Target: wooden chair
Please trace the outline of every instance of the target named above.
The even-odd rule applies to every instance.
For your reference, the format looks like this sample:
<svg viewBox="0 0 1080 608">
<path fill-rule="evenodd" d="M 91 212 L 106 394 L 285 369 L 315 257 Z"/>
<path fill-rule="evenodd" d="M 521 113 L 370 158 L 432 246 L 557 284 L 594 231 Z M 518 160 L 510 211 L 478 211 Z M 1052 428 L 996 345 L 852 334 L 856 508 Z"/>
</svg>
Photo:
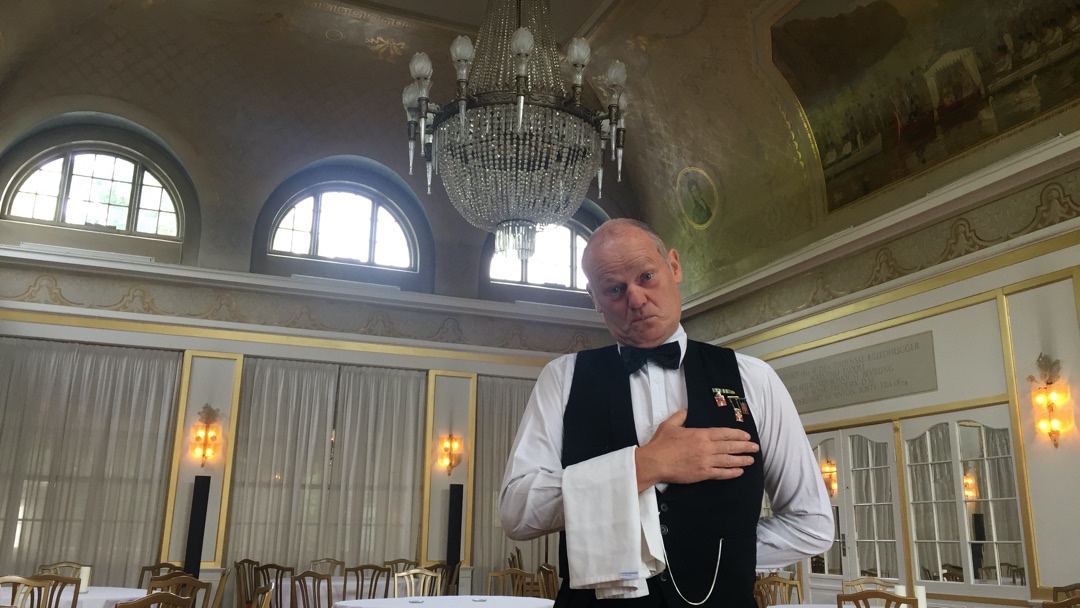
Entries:
<svg viewBox="0 0 1080 608">
<path fill-rule="evenodd" d="M 395 575 L 409 570 L 419 568 L 419 562 L 407 559 L 395 559 L 386 561 L 382 564 L 391 568 Z"/>
<path fill-rule="evenodd" d="M 943 571 L 942 576 L 942 580 L 952 582 L 964 582 L 964 572 L 962 567 L 953 564 L 943 563 L 942 566 Z"/>
<path fill-rule="evenodd" d="M 403 582 L 406 590 L 404 597 L 425 596 L 437 596 L 441 587 L 441 578 L 439 573 L 420 568 L 415 568 L 406 571 L 394 574 L 394 587 L 395 597 L 399 597 L 401 583 Z"/>
<path fill-rule="evenodd" d="M 13 575 L 0 577 L 0 606 L 10 606 L 16 608 L 43 608 L 49 593 L 52 582 L 45 580 L 37 580 Z"/>
<path fill-rule="evenodd" d="M 157 577 L 165 574 L 177 572 L 183 572 L 183 568 L 170 563 L 162 562 L 157 564 L 141 567 L 137 588 L 145 588 L 151 578 Z"/>
<path fill-rule="evenodd" d="M 222 608 L 224 593 L 229 577 L 231 573 L 231 569 L 226 568 L 222 573 L 217 583 L 217 587 L 215 591 L 214 598 L 211 604 L 211 608 Z"/>
<path fill-rule="evenodd" d="M 460 570 L 462 562 L 460 560 L 449 570 L 449 574 L 443 579 L 443 595 L 457 595 L 459 582 Z"/>
<path fill-rule="evenodd" d="M 286 594 L 290 593 L 291 585 L 291 580 L 295 573 L 293 568 L 274 564 L 262 564 L 255 568 L 256 579 L 260 585 L 273 584 L 273 590 L 271 596 L 271 608 L 284 608 L 283 600 Z"/>
<path fill-rule="evenodd" d="M 1008 562 L 1001 562 L 1003 577 L 1011 577 L 1013 585 L 1026 585 L 1026 573 L 1025 568 Z"/>
<path fill-rule="evenodd" d="M 1071 596 L 1059 601 L 1047 602 L 1043 602 L 1043 608 L 1075 608 L 1080 607 L 1080 594 Z"/>
<path fill-rule="evenodd" d="M 395 573 L 391 567 L 372 564 L 366 564 L 344 569 L 345 576 L 344 587 L 344 598 L 356 600 L 363 599 L 375 599 L 379 597 L 378 590 L 381 581 L 383 590 L 381 597 L 388 598 L 392 579 Z M 350 597 L 350 587 L 354 588 L 354 592 Z"/>
<path fill-rule="evenodd" d="M 309 570 L 314 572 L 326 574 L 333 576 L 343 576 L 345 565 L 343 561 L 330 558 L 322 558 L 313 560 L 309 564 Z"/>
<path fill-rule="evenodd" d="M 192 608 L 210 608 L 210 603 L 212 592 L 212 586 L 211 582 L 201 581 L 185 573 L 179 574 L 173 572 L 157 577 L 151 577 L 147 589 L 150 594 L 158 592 L 165 592 L 193 599 Z"/>
<path fill-rule="evenodd" d="M 439 561 L 428 565 L 424 568 L 438 574 L 440 578 L 440 587 L 438 595 L 447 595 L 446 590 L 447 581 L 450 575 L 450 567 L 445 561 Z"/>
<path fill-rule="evenodd" d="M 901 606 L 907 606 L 911 608 L 918 608 L 917 598 L 902 596 L 879 590 L 870 590 L 849 594 L 837 594 L 837 607 L 842 608 L 849 603 L 857 608 L 877 608 L 882 606 L 886 608 L 897 608 Z"/>
<path fill-rule="evenodd" d="M 151 593 L 142 598 L 128 602 L 117 603 L 116 608 L 148 608 L 152 607 L 167 608 L 191 608 L 194 602 L 194 597 L 184 597 L 168 592 L 159 592 L 155 593 Z"/>
<path fill-rule="evenodd" d="M 184 577 L 191 577 L 186 572 L 182 570 L 168 572 L 151 577 L 147 584 L 147 590 L 150 584 L 155 581 L 159 583 L 173 578 Z"/>
<path fill-rule="evenodd" d="M 524 571 L 518 568 L 508 568 L 489 573 L 488 582 L 488 595 L 516 596 L 521 597 L 525 595 L 526 589 L 538 582 L 534 573 Z"/>
<path fill-rule="evenodd" d="M 252 605 L 257 587 L 263 586 L 259 583 L 254 570 L 259 566 L 259 562 L 249 559 L 244 559 L 234 563 L 234 569 L 236 573 L 235 587 L 236 597 L 236 608 L 253 608 Z M 258 608 L 257 604 L 254 608 Z"/>
<path fill-rule="evenodd" d="M 334 602 L 330 575 L 309 570 L 292 577 L 291 608 L 331 608 Z"/>
<path fill-rule="evenodd" d="M 36 574 L 51 574 L 66 577 L 80 577 L 81 569 L 88 566 L 74 562 L 66 561 L 50 564 L 40 565 Z"/>
<path fill-rule="evenodd" d="M 843 581 L 842 586 L 842 593 L 847 594 L 852 594 L 863 591 L 872 590 L 886 591 L 892 593 L 895 589 L 895 583 L 889 582 L 879 578 L 869 577 L 863 577 L 849 581 Z"/>
<path fill-rule="evenodd" d="M 1076 583 L 1065 586 L 1056 586 L 1052 588 L 1053 596 L 1053 601 L 1056 602 L 1080 595 L 1080 583 Z"/>
<path fill-rule="evenodd" d="M 75 608 L 79 595 L 81 583 L 81 579 L 77 577 L 66 577 L 50 574 L 38 575 L 29 577 L 30 580 L 48 582 L 49 586 L 42 601 L 42 608 L 60 608 L 61 604 L 61 596 L 68 587 L 72 588 L 72 599 L 69 608 Z M 66 600 L 63 604 L 67 606 Z"/>
<path fill-rule="evenodd" d="M 791 604 L 802 603 L 803 597 L 801 582 L 776 574 L 771 574 L 754 582 L 754 594 L 760 608 L 782 604 Z"/>
<path fill-rule="evenodd" d="M 252 591 L 252 608 L 270 608 L 274 586 L 271 582 L 271 584 L 260 586 Z"/>
<path fill-rule="evenodd" d="M 558 592 L 559 584 L 557 570 L 552 564 L 544 564 L 540 566 L 537 574 L 541 584 L 542 598 L 554 600 Z"/>
</svg>

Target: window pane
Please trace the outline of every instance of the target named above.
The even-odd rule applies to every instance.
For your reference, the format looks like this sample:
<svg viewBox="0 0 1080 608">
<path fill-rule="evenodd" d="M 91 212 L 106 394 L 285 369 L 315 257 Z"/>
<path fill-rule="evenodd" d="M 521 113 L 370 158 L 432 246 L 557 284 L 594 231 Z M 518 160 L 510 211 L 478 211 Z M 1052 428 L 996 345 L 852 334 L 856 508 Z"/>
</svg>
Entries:
<svg viewBox="0 0 1080 608">
<path fill-rule="evenodd" d="M 369 262 L 369 253 L 371 234 L 371 200 L 351 192 L 326 192 L 321 195 L 319 217 L 319 231 L 316 241 L 317 255 L 323 257 L 355 260 L 364 263 Z"/>
<path fill-rule="evenodd" d="M 1015 499 L 991 500 L 990 507 L 992 513 L 994 537 L 998 541 L 1021 541 L 1019 513 Z"/>
<path fill-rule="evenodd" d="M 121 230 L 126 229 L 132 184 L 133 163 L 107 154 L 83 153 L 74 155 L 73 160 L 74 172 L 67 202 L 65 206 L 64 222 L 79 225 L 93 225 L 110 226 Z"/>
<path fill-rule="evenodd" d="M 538 285 L 555 285 L 563 287 L 571 287 L 571 239 L 572 235 L 570 229 L 564 226 L 548 225 L 540 228 L 536 235 L 536 250 L 533 256 L 526 263 L 527 280 L 529 284 Z"/>
<path fill-rule="evenodd" d="M 54 220 L 63 168 L 63 158 L 58 158 L 47 163 L 33 172 L 26 178 L 13 199 L 9 212 L 11 216 L 30 218 L 41 220 Z"/>
<path fill-rule="evenodd" d="M 930 542 L 916 542 L 916 555 L 919 568 L 918 576 L 920 580 L 940 580 L 940 562 L 937 552 L 937 544 Z"/>
<path fill-rule="evenodd" d="M 178 232 L 178 220 L 172 200 L 168 193 L 149 172 L 143 171 L 143 184 L 140 192 L 138 220 L 135 231 L 166 236 L 176 236 Z"/>
<path fill-rule="evenodd" d="M 307 197 L 296 204 L 286 214 L 279 223 L 272 240 L 271 251 L 290 253 L 302 255 L 309 254 L 310 249 L 312 217 L 314 206 L 314 197 Z"/>
<path fill-rule="evenodd" d="M 878 539 L 889 540 L 895 540 L 895 536 L 893 512 L 893 507 L 890 503 L 873 506 L 875 516 L 876 530 Z"/>
<path fill-rule="evenodd" d="M 385 266 L 400 268 L 408 268 L 412 266 L 411 259 L 411 253 L 407 237 L 400 225 L 391 213 L 385 208 L 380 206 L 377 211 L 376 224 L 375 264 Z"/>
<path fill-rule="evenodd" d="M 934 520 L 934 514 L 933 505 L 928 503 L 913 504 L 913 521 L 915 536 L 915 540 L 932 540 L 936 539 L 936 528 Z"/>
<path fill-rule="evenodd" d="M 159 235 L 176 237 L 178 234 L 178 216 L 174 213 L 159 212 L 157 232 Z"/>
<path fill-rule="evenodd" d="M 492 280 L 522 282 L 522 269 L 523 263 L 511 252 L 503 252 L 505 253 L 493 255 L 489 271 L 489 275 Z"/>
<path fill-rule="evenodd" d="M 576 274 L 574 287 L 578 289 L 584 290 L 587 283 L 587 279 L 584 273 L 581 261 L 584 250 L 587 244 L 587 240 L 579 234 L 575 235 L 575 252 L 576 258 L 575 262 L 577 270 Z"/>
<path fill-rule="evenodd" d="M 910 465 L 911 482 L 912 496 L 914 501 L 927 501 L 932 500 L 931 480 L 930 469 L 929 465 Z"/>
<path fill-rule="evenodd" d="M 136 231 L 147 233 L 156 233 L 158 221 L 159 212 L 155 210 L 150 210 L 140 209 L 137 220 Z"/>
</svg>

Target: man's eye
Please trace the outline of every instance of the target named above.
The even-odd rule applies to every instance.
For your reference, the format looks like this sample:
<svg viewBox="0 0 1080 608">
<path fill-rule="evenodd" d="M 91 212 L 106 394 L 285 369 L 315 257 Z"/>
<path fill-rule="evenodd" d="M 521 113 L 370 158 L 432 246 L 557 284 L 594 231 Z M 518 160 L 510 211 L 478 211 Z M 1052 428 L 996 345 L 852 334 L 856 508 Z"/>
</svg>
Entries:
<svg viewBox="0 0 1080 608">
<path fill-rule="evenodd" d="M 607 289 L 607 292 L 612 295 L 616 295 L 621 292 L 622 289 L 621 286 L 612 286 Z"/>
<path fill-rule="evenodd" d="M 654 274 L 655 273 L 649 272 L 642 274 L 642 279 L 646 281 L 650 280 L 653 278 Z"/>
</svg>

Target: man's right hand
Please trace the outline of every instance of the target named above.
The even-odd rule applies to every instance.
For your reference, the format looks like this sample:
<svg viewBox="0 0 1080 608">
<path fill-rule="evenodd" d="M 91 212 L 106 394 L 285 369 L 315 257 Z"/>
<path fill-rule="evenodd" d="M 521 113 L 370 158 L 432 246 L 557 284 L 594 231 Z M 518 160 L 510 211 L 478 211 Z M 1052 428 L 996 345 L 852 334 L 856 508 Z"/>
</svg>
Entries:
<svg viewBox="0 0 1080 608">
<path fill-rule="evenodd" d="M 639 493 L 660 482 L 684 484 L 713 479 L 731 479 L 741 475 L 744 467 L 753 464 L 752 454 L 759 450 L 759 445 L 750 441 L 750 435 L 744 431 L 732 428 L 687 428 L 683 426 L 687 416 L 687 409 L 681 409 L 660 424 L 651 440 L 636 450 L 635 459 Z"/>
</svg>

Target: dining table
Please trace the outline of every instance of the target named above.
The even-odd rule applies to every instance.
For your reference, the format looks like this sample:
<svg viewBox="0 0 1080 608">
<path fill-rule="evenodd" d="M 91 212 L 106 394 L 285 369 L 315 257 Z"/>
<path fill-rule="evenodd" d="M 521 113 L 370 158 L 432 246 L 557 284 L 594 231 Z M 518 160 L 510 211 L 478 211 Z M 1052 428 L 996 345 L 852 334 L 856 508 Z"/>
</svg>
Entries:
<svg viewBox="0 0 1080 608">
<path fill-rule="evenodd" d="M 335 605 L 345 599 L 346 585 L 346 577 L 338 576 L 331 577 L 331 596 Z M 389 592 L 386 591 L 387 584 L 392 577 L 383 576 L 376 587 L 375 595 L 380 597 L 388 593 L 391 598 L 394 596 L 394 590 L 391 586 Z M 291 588 L 285 591 L 281 598 L 282 602 L 281 608 L 291 608 Z M 407 591 L 407 583 L 403 580 L 397 580 L 398 594 L 404 595 Z M 347 590 L 350 595 L 355 595 L 356 591 L 353 577 L 349 577 Z M 370 579 L 365 578 L 363 585 L 365 590 L 370 586 Z M 81 603 L 79 608 L 82 608 Z"/>
<path fill-rule="evenodd" d="M 146 589 L 115 587 L 104 587 L 90 586 L 80 592 L 74 604 L 76 608 L 114 608 L 117 604 L 130 601 L 144 597 L 147 593 Z M 60 597 L 56 608 L 73 608 L 73 587 L 66 587 Z"/>
<path fill-rule="evenodd" d="M 356 600 L 348 600 L 335 603 L 333 608 L 551 608 L 554 602 L 548 599 L 529 597 L 462 595 L 450 595 L 446 596 L 419 596 L 384 599 Z"/>
</svg>

